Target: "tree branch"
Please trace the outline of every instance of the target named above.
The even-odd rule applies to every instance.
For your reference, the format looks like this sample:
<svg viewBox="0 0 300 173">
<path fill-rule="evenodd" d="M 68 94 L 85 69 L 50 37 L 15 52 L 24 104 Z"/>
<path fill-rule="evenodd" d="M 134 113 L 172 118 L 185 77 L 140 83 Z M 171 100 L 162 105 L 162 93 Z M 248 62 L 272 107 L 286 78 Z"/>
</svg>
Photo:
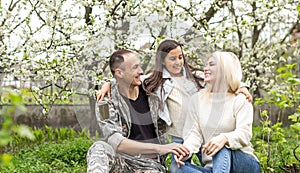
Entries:
<svg viewBox="0 0 300 173">
<path fill-rule="evenodd" d="M 229 8 L 229 10 L 234 16 L 235 17 L 234 20 L 236 24 L 237 28 L 238 40 L 240 49 L 238 57 L 242 57 L 243 53 L 243 48 L 242 44 L 243 46 L 242 39 L 243 35 L 239 27 L 238 22 L 237 16 L 235 10 L 233 6 L 233 2 L 234 1 L 230 0 L 231 2 L 231 8 Z"/>
<path fill-rule="evenodd" d="M 219 8 L 223 8 L 226 5 L 229 0 L 215 0 L 213 4 L 211 6 L 205 13 L 205 18 L 203 18 L 197 19 L 193 13 L 190 11 L 192 11 L 191 8 L 187 8 L 182 6 L 182 5 L 179 4 L 178 5 L 176 0 L 173 0 L 173 2 L 177 4 L 175 5 L 183 9 L 192 19 L 196 21 L 197 22 L 193 23 L 192 28 L 196 28 L 196 29 L 200 30 L 199 25 L 206 31 L 209 31 L 206 29 L 208 29 L 206 25 L 215 15 L 218 11 L 219 10 L 214 7 L 215 5 L 218 6 Z M 188 43 L 189 39 L 188 40 L 187 36 L 194 32 L 190 28 L 183 36 L 183 37 Z"/>
</svg>

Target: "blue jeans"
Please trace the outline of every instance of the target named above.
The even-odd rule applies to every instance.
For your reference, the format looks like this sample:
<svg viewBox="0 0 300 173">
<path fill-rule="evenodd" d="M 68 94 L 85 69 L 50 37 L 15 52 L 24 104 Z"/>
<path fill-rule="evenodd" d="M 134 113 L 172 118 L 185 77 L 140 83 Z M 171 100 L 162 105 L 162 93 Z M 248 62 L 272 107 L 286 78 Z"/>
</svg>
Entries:
<svg viewBox="0 0 300 173">
<path fill-rule="evenodd" d="M 174 154 L 172 154 L 172 161 L 170 167 L 170 173 L 176 173 L 179 169 L 176 162 L 174 158 Z M 183 144 L 183 139 L 181 138 L 176 137 L 172 136 L 172 142 L 177 143 Z M 202 161 L 201 150 L 200 148 L 198 153 L 196 153 L 196 155 L 198 158 L 201 164 L 203 165 Z M 186 163 L 184 164 L 188 164 L 192 166 L 190 167 L 197 166 L 192 164 L 191 164 L 192 157 L 184 161 Z"/>
<path fill-rule="evenodd" d="M 190 163 L 185 163 L 185 165 L 181 165 L 176 171 L 176 173 L 188 172 L 189 173 L 242 173 L 260 173 L 260 165 L 258 161 L 254 158 L 252 157 L 240 150 L 232 150 L 225 147 L 223 147 L 213 158 L 213 168 L 207 168 L 200 166 L 193 165 Z"/>
</svg>

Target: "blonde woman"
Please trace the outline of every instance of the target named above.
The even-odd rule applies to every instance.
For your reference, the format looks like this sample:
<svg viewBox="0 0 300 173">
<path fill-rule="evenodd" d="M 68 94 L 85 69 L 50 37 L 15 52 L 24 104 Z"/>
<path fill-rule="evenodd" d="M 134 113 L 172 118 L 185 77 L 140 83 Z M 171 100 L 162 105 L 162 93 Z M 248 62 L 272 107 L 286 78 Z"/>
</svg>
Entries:
<svg viewBox="0 0 300 173">
<path fill-rule="evenodd" d="M 252 137 L 253 107 L 251 103 L 247 101 L 245 95 L 241 94 L 235 95 L 234 92 L 239 88 L 242 77 L 242 71 L 240 63 L 236 55 L 230 52 L 215 52 L 208 58 L 206 66 L 204 70 L 204 80 L 206 84 L 206 88 L 202 90 L 191 98 L 191 105 L 188 109 L 187 118 L 185 122 L 185 127 L 192 127 L 191 130 L 184 132 L 184 145 L 176 148 L 177 151 L 183 151 L 196 154 L 202 145 L 202 160 L 205 166 L 196 166 L 188 163 L 184 164 L 181 162 L 189 157 L 176 155 L 175 159 L 180 167 L 176 172 L 212 172 L 223 173 L 221 172 L 255 173 L 260 172 L 260 165 L 256 156 L 254 155 L 252 146 L 250 141 Z"/>
</svg>

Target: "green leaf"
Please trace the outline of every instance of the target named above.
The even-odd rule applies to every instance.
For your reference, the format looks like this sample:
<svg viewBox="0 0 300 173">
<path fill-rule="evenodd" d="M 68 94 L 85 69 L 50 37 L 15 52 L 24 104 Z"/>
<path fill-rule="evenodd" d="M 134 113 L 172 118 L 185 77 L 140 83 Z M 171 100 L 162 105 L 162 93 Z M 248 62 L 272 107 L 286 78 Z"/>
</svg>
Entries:
<svg viewBox="0 0 300 173">
<path fill-rule="evenodd" d="M 293 124 L 289 127 L 296 129 L 294 130 L 300 131 L 300 123 L 294 123 L 296 124 Z"/>
<path fill-rule="evenodd" d="M 281 67 L 277 69 L 277 72 L 280 73 L 284 71 L 286 71 L 287 68 L 285 67 Z"/>
<path fill-rule="evenodd" d="M 284 78 L 293 77 L 292 73 L 291 72 L 287 72 L 279 75 L 280 78 Z"/>
<path fill-rule="evenodd" d="M 289 69 L 293 69 L 296 65 L 297 64 L 288 64 L 285 66 Z"/>
<path fill-rule="evenodd" d="M 9 166 L 10 164 L 10 162 L 12 158 L 12 156 L 8 154 L 4 154 L 1 156 L 1 160 L 2 162 L 5 166 Z"/>
<path fill-rule="evenodd" d="M 297 122 L 299 117 L 300 117 L 300 113 L 296 113 L 294 114 L 289 116 L 288 119 L 289 119 L 293 122 Z"/>
<path fill-rule="evenodd" d="M 288 78 L 288 82 L 295 85 L 300 85 L 300 79 L 299 78 L 295 78 L 291 77 L 292 78 Z"/>
<path fill-rule="evenodd" d="M 265 103 L 263 99 L 261 98 L 255 98 L 254 106 L 255 104 L 255 106 L 264 104 Z"/>
<path fill-rule="evenodd" d="M 0 132 L 0 146 L 4 146 L 8 144 L 12 139 L 12 137 L 11 137 L 9 132 L 7 130 L 3 130 L 3 128 Z"/>
</svg>

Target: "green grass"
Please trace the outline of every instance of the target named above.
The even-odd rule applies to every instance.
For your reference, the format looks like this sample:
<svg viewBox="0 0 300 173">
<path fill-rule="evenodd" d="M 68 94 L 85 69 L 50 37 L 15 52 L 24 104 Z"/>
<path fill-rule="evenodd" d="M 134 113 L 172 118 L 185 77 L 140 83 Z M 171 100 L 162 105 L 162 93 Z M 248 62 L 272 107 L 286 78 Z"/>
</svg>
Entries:
<svg viewBox="0 0 300 173">
<path fill-rule="evenodd" d="M 35 129 L 34 132 L 36 139 L 35 141 L 31 141 L 21 138 L 15 138 L 14 142 L 5 149 L 12 155 L 11 166 L 0 168 L 0 173 L 15 173 L 22 172 L 39 173 L 37 172 L 50 173 L 75 173 L 86 172 L 86 156 L 88 149 L 96 139 L 91 139 L 86 131 L 76 132 L 74 130 L 65 128 L 59 129 L 51 129 L 51 127 L 46 127 L 45 130 Z M 265 158 L 267 146 L 262 127 L 257 126 L 253 128 L 253 138 L 252 143 L 254 146 L 256 155 L 259 157 L 262 166 L 262 172 L 294 172 L 299 170 L 299 163 L 293 155 L 293 149 L 297 146 L 299 146 L 298 132 L 290 128 L 284 128 L 284 132 L 286 135 L 286 141 L 283 146 L 279 145 L 277 141 L 271 138 L 270 149 L 270 154 L 276 157 L 271 157 L 273 165 L 267 166 Z M 166 161 L 166 165 L 170 167 L 171 161 L 171 154 L 169 154 Z M 199 164 L 198 158 L 194 157 L 192 162 Z M 299 157 L 300 155 L 300 150 L 298 149 L 295 154 Z"/>
<path fill-rule="evenodd" d="M 5 173 L 18 172 L 38 173 L 43 172 L 43 173 L 58 172 L 86 172 L 86 154 L 89 147 L 94 143 L 90 140 L 81 138 L 77 138 L 72 140 L 64 140 L 58 143 L 47 142 L 41 145 L 30 148 L 21 149 L 19 152 L 13 154 L 13 158 L 11 161 L 11 165 L 1 170 L 1 172 Z"/>
</svg>

